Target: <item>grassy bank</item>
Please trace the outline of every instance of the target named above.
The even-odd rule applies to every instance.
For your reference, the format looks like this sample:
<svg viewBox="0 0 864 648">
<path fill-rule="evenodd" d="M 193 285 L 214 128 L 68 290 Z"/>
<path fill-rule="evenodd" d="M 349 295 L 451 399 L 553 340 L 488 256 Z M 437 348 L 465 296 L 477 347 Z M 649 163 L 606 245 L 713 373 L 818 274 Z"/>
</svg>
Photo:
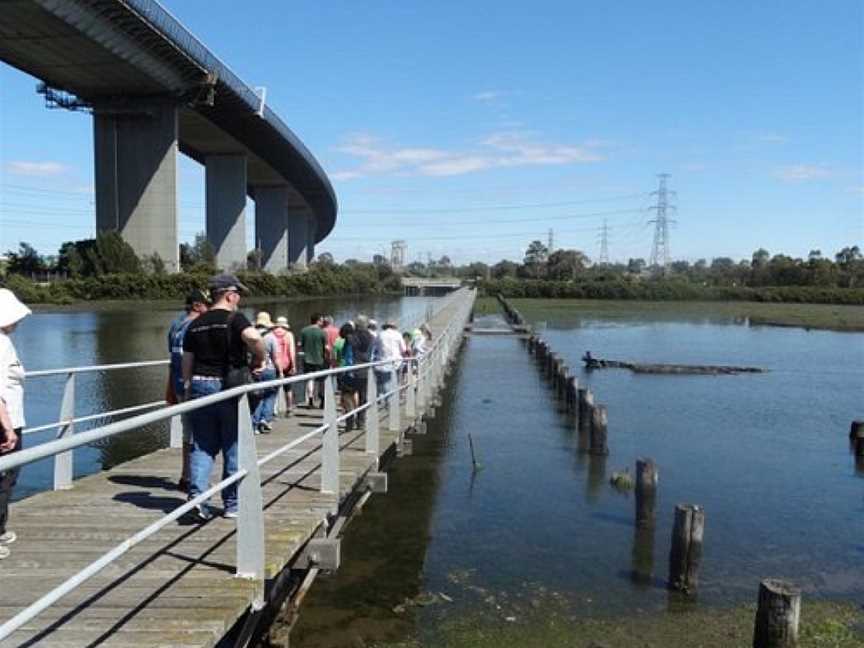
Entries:
<svg viewBox="0 0 864 648">
<path fill-rule="evenodd" d="M 86 302 L 142 300 L 182 300 L 194 288 L 206 288 L 210 274 L 205 273 L 147 274 L 143 273 L 117 273 L 83 278 L 76 278 L 49 284 L 41 284 L 19 275 L 8 275 L 1 284 L 13 291 L 24 303 L 66 305 Z M 258 297 L 307 297 L 381 294 L 397 292 L 402 288 L 399 276 L 380 272 L 376 267 L 351 267 L 332 265 L 316 265 L 307 272 L 287 275 L 275 275 L 264 272 L 237 272 L 242 282 L 248 286 L 252 295 Z"/>
<path fill-rule="evenodd" d="M 749 321 L 750 325 L 786 326 L 843 331 L 864 331 L 864 306 L 823 304 L 761 303 L 757 302 L 698 302 L 553 299 L 508 299 L 530 321 L 602 317 L 606 319 L 632 320 L 644 317 L 659 320 L 709 320 L 733 322 Z M 497 312 L 499 307 L 493 298 L 484 298 L 478 301 L 475 312 Z"/>
<path fill-rule="evenodd" d="M 763 303 L 804 303 L 864 305 L 864 288 L 842 288 L 834 286 L 819 286 L 799 285 L 777 286 L 709 285 L 685 281 L 679 278 L 638 279 L 630 278 L 617 278 L 610 280 L 589 279 L 578 281 L 556 281 L 540 279 L 505 279 L 480 282 L 479 286 L 483 294 L 493 296 L 500 293 L 509 298 L 595 299 L 614 300 L 723 302 L 744 301 Z"/>
<path fill-rule="evenodd" d="M 608 619 L 589 619 L 575 620 L 558 612 L 542 613 L 522 619 L 514 618 L 490 621 L 489 615 L 480 615 L 443 623 L 435 642 L 426 643 L 415 639 L 391 643 L 371 643 L 377 648 L 419 648 L 429 646 L 441 648 L 632 648 L 636 646 L 643 648 L 746 648 L 752 645 L 755 606 L 680 613 L 664 613 Z M 799 648 L 861 648 L 864 644 L 864 635 L 859 631 L 864 618 L 860 609 L 851 604 L 818 603 L 806 602 L 802 609 Z"/>
</svg>

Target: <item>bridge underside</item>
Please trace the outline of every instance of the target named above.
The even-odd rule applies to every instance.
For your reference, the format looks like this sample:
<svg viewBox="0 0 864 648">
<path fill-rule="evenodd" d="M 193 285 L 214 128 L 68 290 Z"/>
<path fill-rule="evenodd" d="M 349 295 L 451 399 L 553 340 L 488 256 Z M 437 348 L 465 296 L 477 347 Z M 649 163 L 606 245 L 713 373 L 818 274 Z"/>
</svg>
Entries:
<svg viewBox="0 0 864 648">
<path fill-rule="evenodd" d="M 208 161 L 217 156 L 242 156 L 243 177 L 227 176 L 235 185 L 242 180 L 245 194 L 255 199 L 258 191 L 277 187 L 284 198 L 283 210 L 268 209 L 280 223 L 279 228 L 265 227 L 256 238 L 256 248 L 279 248 L 275 242 L 287 233 L 291 216 L 301 214 L 305 250 L 310 230 L 316 243 L 326 237 L 335 225 L 336 205 L 331 186 L 315 160 L 278 118 L 238 79 L 157 4 L 145 0 L 0 0 L 0 59 L 42 80 L 48 88 L 46 98 L 51 106 L 88 110 L 94 113 L 97 229 L 118 229 L 141 256 L 158 253 L 172 270 L 178 262 L 176 175 L 176 154 L 178 150 L 209 168 Z M 241 245 L 222 233 L 237 229 L 243 215 L 230 205 L 226 209 L 215 193 L 207 202 L 208 235 L 223 266 L 246 265 L 245 235 Z M 276 259 L 265 259 L 267 268 L 279 266 Z"/>
</svg>

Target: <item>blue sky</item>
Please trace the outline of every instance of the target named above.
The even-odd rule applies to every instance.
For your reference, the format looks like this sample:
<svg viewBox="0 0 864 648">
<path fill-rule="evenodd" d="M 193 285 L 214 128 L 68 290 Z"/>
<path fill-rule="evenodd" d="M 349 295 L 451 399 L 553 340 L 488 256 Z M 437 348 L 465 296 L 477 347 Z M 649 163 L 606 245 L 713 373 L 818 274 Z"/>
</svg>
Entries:
<svg viewBox="0 0 864 648">
<path fill-rule="evenodd" d="M 163 3 L 250 86 L 267 86 L 267 101 L 308 146 L 331 176 L 341 206 L 336 230 L 317 250 L 366 260 L 396 239 L 406 239 L 410 261 L 449 254 L 455 261 L 520 259 L 528 242 L 554 231 L 555 247 L 577 248 L 596 258 L 599 228 L 605 218 L 610 225 L 610 258 L 648 257 L 651 246 L 650 206 L 658 172 L 671 173 L 670 187 L 677 191 L 677 223 L 671 232 L 672 258 L 748 257 L 758 246 L 803 257 L 815 247 L 827 254 L 864 240 L 864 45 L 864 6 L 859 0 L 734 2 L 600 3 L 548 2 L 299 2 L 204 0 L 171 0 Z M 26 240 L 49 254 L 64 240 L 93 236 L 92 130 L 89 115 L 45 109 L 31 77 L 0 63 L 0 251 Z M 203 170 L 180 156 L 180 240 L 204 229 Z M 251 241 L 252 205 L 246 220 Z"/>
</svg>

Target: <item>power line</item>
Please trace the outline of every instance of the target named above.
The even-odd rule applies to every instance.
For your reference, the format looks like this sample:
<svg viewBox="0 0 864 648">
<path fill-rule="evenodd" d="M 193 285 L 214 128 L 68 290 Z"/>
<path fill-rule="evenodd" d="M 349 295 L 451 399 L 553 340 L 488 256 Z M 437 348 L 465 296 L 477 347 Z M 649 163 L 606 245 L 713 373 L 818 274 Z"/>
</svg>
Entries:
<svg viewBox="0 0 864 648">
<path fill-rule="evenodd" d="M 669 267 L 670 259 L 669 236 L 669 225 L 675 222 L 667 217 L 667 212 L 676 210 L 674 206 L 669 205 L 669 196 L 674 196 L 676 192 L 668 191 L 666 182 L 670 175 L 666 173 L 658 174 L 659 182 L 658 190 L 650 194 L 657 197 L 657 204 L 649 208 L 656 211 L 656 217 L 648 222 L 655 225 L 655 229 L 650 261 L 650 266 L 665 269 Z"/>
<path fill-rule="evenodd" d="M 598 262 L 600 264 L 609 264 L 609 258 L 608 247 L 609 229 L 607 221 L 604 217 L 603 224 L 600 229 L 600 252 Z"/>
</svg>

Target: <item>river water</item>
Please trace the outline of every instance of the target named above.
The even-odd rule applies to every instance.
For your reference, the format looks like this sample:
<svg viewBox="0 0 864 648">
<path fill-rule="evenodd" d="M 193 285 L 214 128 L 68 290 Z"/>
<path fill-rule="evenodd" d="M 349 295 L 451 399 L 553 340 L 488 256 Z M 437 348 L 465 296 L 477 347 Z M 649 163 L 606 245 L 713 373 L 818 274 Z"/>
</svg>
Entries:
<svg viewBox="0 0 864 648">
<path fill-rule="evenodd" d="M 857 470 L 847 442 L 850 420 L 861 417 L 864 392 L 864 334 L 753 326 L 718 316 L 683 317 L 616 310 L 613 318 L 601 305 L 541 310 L 523 301 L 519 307 L 609 412 L 609 457 L 596 459 L 579 451 L 579 437 L 519 340 L 512 337 L 473 336 L 466 341 L 441 407 L 426 436 L 414 438 L 414 454 L 393 464 L 388 496 L 372 498 L 362 516 L 348 528 L 341 571 L 316 583 L 304 604 L 290 645 L 326 648 L 418 640 L 425 645 L 444 645 L 447 631 L 463 619 L 506 625 L 552 607 L 572 618 L 620 616 L 754 602 L 759 580 L 765 577 L 786 577 L 803 587 L 806 598 L 864 600 L 863 472 Z M 674 504 L 697 503 L 706 509 L 706 533 L 698 597 L 687 599 L 667 593 L 666 580 Z M 608 482 L 611 471 L 631 467 L 638 456 L 653 457 L 660 471 L 656 530 L 635 532 L 633 496 L 617 492 Z M 651 376 L 620 370 L 581 371 L 579 357 L 589 348 L 596 357 L 649 362 L 756 365 L 769 373 L 732 376 Z M 472 436 L 481 470 L 472 470 L 468 434 Z M 479 326 L 504 325 L 498 317 L 483 317 Z"/>
<path fill-rule="evenodd" d="M 179 311 L 176 304 L 168 301 L 102 305 L 95 304 L 92 309 L 42 310 L 27 318 L 14 334 L 14 341 L 23 364 L 28 371 L 167 358 L 166 330 Z M 412 297 L 345 297 L 336 299 L 313 299 L 282 301 L 259 301 L 243 310 L 250 320 L 258 310 L 267 310 L 275 318 L 282 315 L 287 317 L 295 333 L 307 324 L 312 313 L 330 313 L 340 323 L 362 312 L 382 320 L 393 318 L 411 321 L 423 316 L 434 298 Z M 161 400 L 165 394 L 167 367 L 121 370 L 103 373 L 79 374 L 76 380 L 76 417 Z M 167 425 L 161 424 L 111 438 L 93 447 L 84 447 L 75 451 L 75 477 L 93 473 L 164 446 L 167 442 Z M 58 421 L 65 377 L 30 378 L 26 386 L 25 411 L 29 428 Z M 30 465 L 23 470 L 15 494 L 16 500 L 52 485 L 52 462 L 48 459 Z M 55 438 L 55 430 L 26 434 L 25 445 L 31 445 Z M 75 427 L 80 431 L 104 422 L 95 421 Z"/>
</svg>

